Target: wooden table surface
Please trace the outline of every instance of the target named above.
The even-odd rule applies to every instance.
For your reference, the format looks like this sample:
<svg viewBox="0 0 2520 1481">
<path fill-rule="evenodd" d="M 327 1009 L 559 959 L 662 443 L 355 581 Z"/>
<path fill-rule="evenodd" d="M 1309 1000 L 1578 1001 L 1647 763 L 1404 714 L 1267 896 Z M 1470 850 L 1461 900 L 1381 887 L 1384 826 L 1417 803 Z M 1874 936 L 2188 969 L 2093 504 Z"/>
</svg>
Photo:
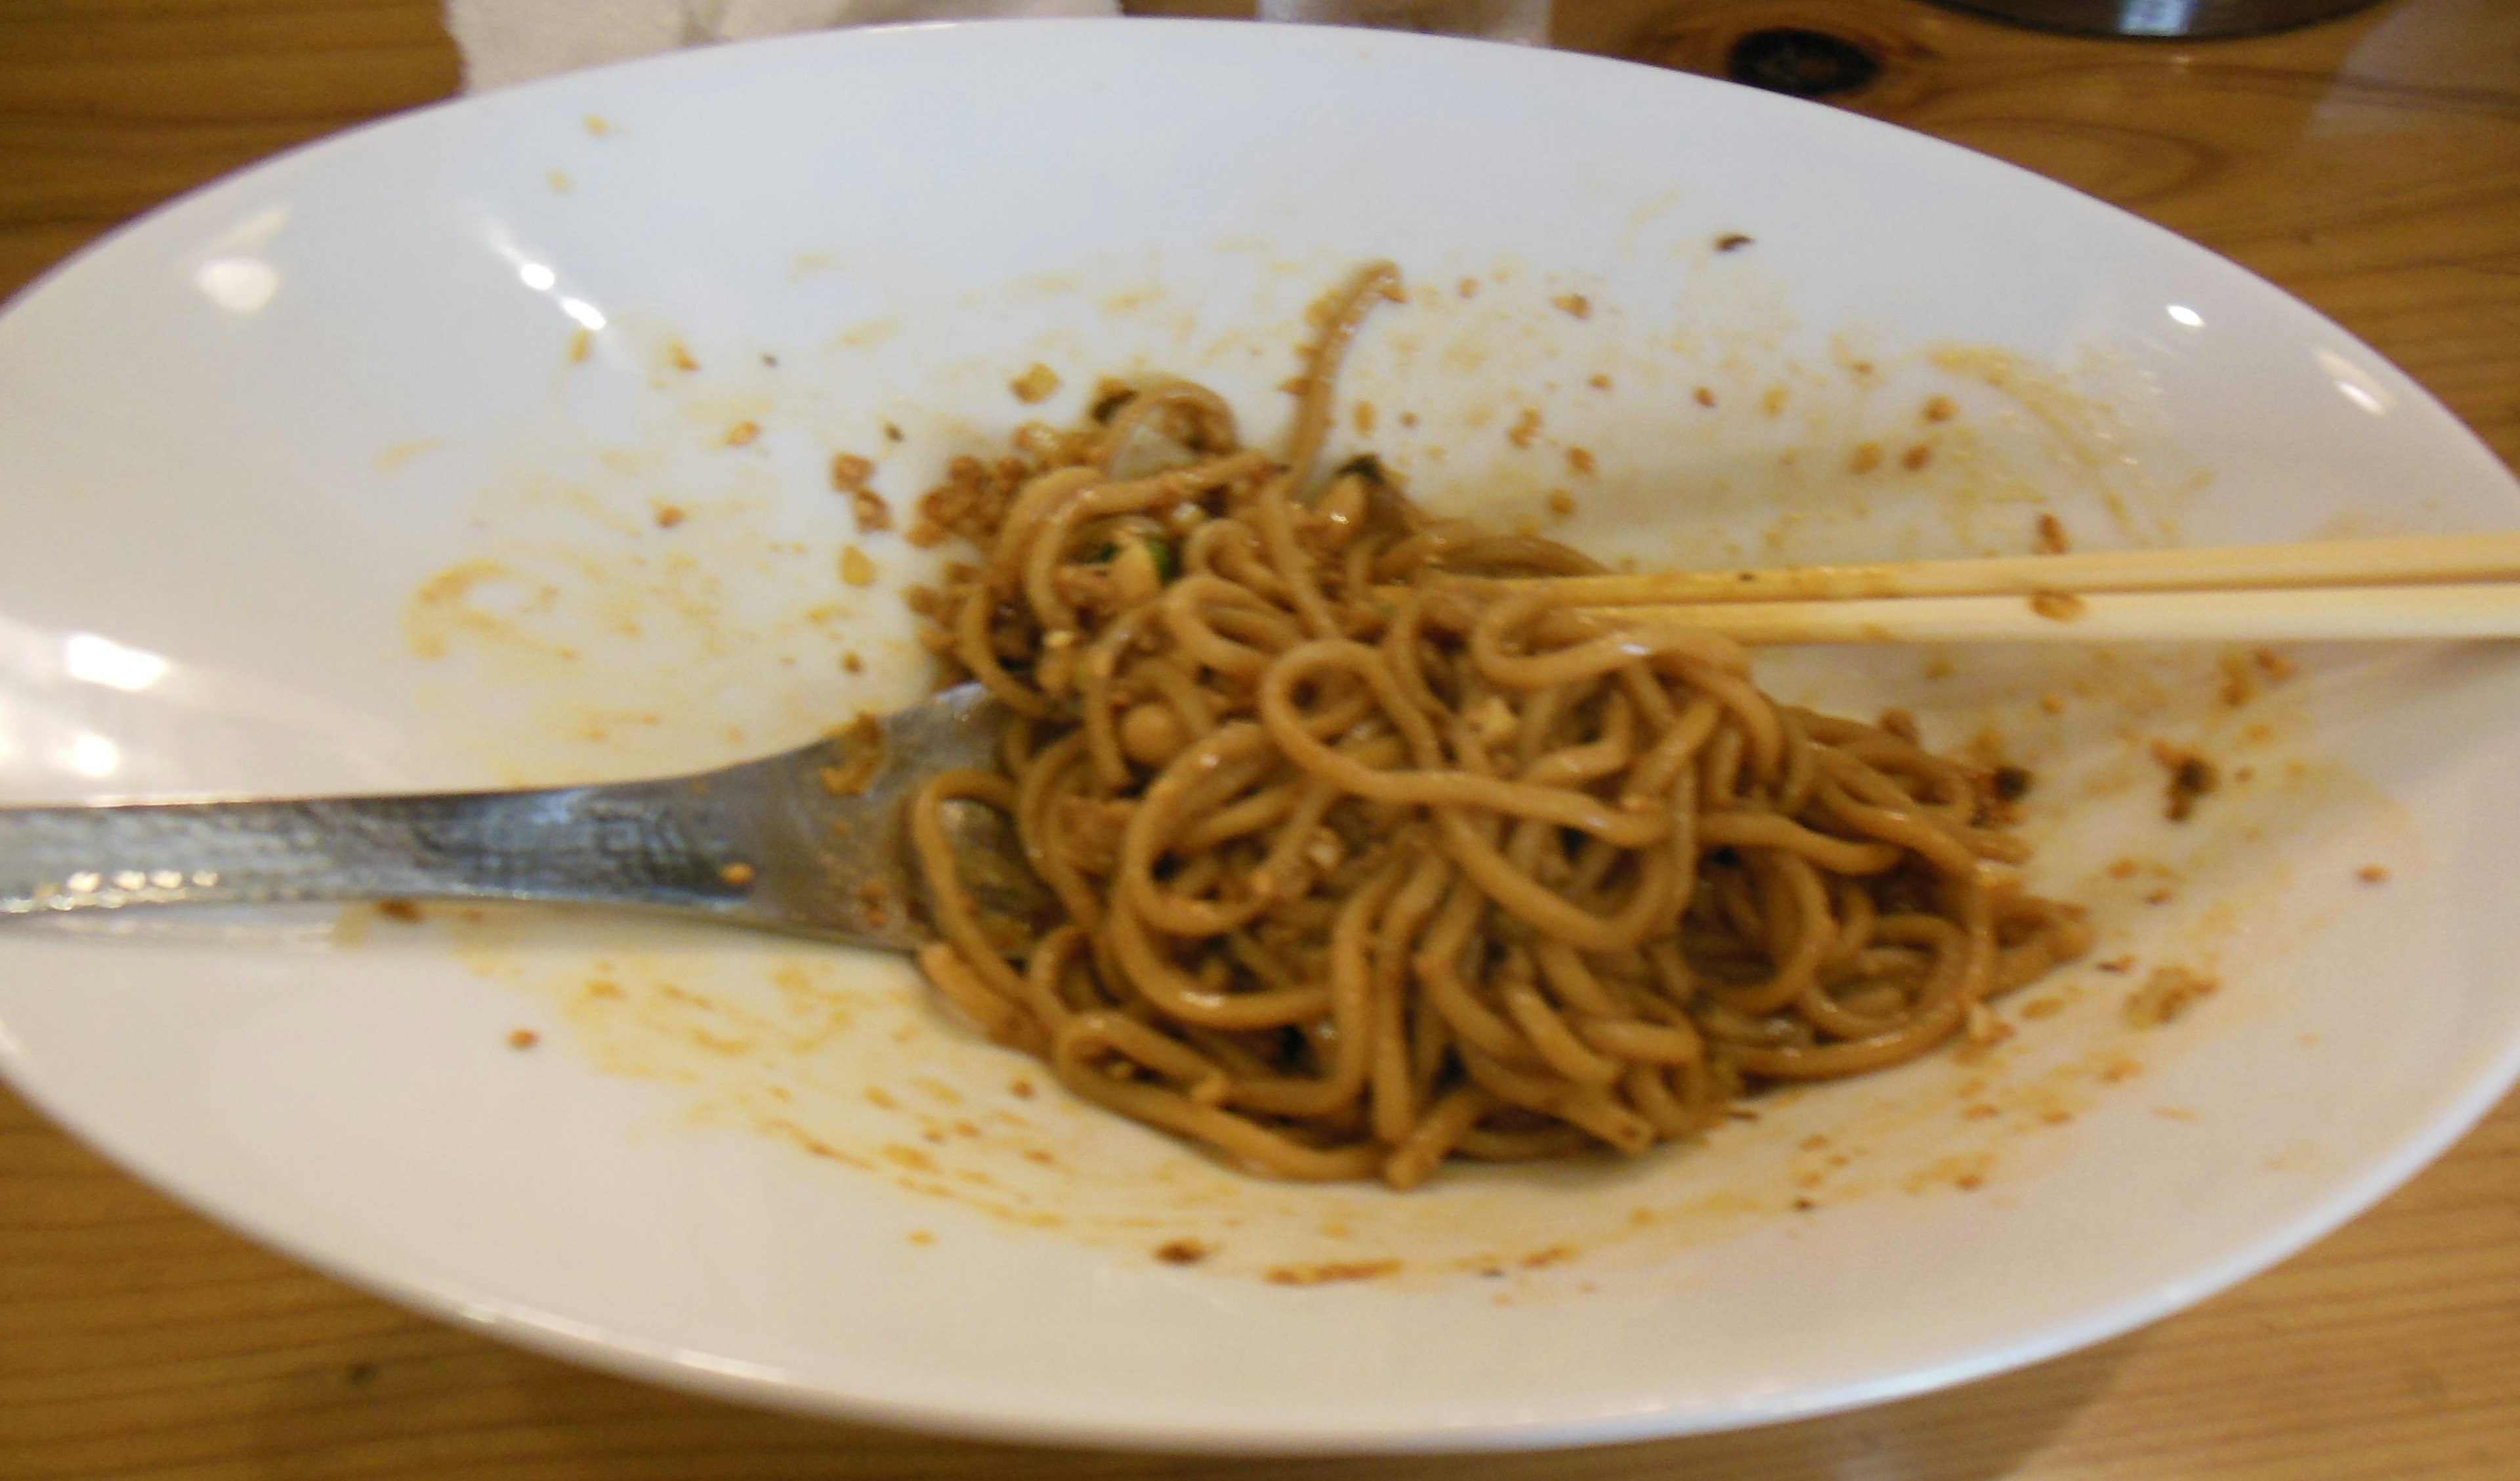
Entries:
<svg viewBox="0 0 2520 1481">
<path fill-rule="evenodd" d="M 1915 1481 L 2520 1477 L 2520 1099 L 2505 1104 L 2452 1153 L 2381 1206 L 2285 1266 L 2150 1329 L 2018 1373 L 1869 1412 L 1741 1434 L 1549 1456 L 1405 1461 L 1203 1461 L 973 1445 L 753 1413 L 580 1371 L 403 1312 L 267 1254 L 142 1189 L 0 1091 L 0 1477 L 949 1477 L 1621 1478 Z M 1882 61 L 1878 76 L 1836 102 L 2020 162 L 2128 206 L 2244 263 L 2340 320 L 2435 390 L 2509 462 L 2520 462 L 2520 7 L 2507 0 L 2405 0 L 2290 35 L 2201 45 L 2104 43 L 2015 31 L 1906 0 L 1559 0 L 1559 44 L 1720 73 L 1742 33 L 1787 25 L 1852 38 Z M 450 93 L 460 72 L 431 0 L 0 0 L 0 293 L 166 196 L 312 136 Z M 1159 0 L 1150 10 L 1230 14 L 1231 0 Z"/>
</svg>

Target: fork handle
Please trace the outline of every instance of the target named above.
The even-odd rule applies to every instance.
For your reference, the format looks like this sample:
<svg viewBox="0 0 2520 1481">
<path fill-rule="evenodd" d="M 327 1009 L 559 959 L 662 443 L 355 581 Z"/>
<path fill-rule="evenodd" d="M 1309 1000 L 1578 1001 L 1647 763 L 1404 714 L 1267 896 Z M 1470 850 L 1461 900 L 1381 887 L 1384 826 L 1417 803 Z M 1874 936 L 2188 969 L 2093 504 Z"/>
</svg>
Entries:
<svg viewBox="0 0 2520 1481">
<path fill-rule="evenodd" d="M 743 898 L 733 831 L 687 784 L 667 783 L 518 791 L 355 798 L 0 809 L 0 915 L 22 915 L 152 903 L 259 903 L 409 897 L 616 902 L 688 910 L 730 909 Z"/>
</svg>

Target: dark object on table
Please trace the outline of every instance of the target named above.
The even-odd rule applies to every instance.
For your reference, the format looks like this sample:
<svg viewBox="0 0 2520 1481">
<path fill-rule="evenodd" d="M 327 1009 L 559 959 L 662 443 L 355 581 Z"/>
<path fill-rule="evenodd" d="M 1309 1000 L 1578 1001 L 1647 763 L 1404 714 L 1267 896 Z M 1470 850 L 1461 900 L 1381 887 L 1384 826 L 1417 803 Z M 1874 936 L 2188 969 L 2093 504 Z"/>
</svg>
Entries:
<svg viewBox="0 0 2520 1481">
<path fill-rule="evenodd" d="M 2046 29 L 2112 36 L 2173 38 L 2205 38 L 2264 33 L 2333 18 L 2371 5 L 2375 0 L 1937 0 L 1948 6 Z"/>
<path fill-rule="evenodd" d="M 1872 81 L 1879 71 L 1879 61 L 1862 46 L 1826 33 L 1792 26 L 1753 30 L 1736 40 L 1727 59 L 1727 71 L 1732 80 L 1797 97 L 1815 98 L 1854 91 Z"/>
</svg>

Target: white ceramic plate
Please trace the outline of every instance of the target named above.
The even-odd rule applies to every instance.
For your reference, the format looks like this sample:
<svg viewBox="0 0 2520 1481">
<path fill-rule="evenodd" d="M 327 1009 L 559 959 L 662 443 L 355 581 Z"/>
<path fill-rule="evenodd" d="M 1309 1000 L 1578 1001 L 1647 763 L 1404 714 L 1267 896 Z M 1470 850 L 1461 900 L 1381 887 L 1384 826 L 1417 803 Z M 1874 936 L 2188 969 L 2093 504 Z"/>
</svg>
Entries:
<svg viewBox="0 0 2520 1481">
<path fill-rule="evenodd" d="M 1096 22 L 899 29 L 686 54 L 427 111 L 292 155 L 170 206 L 60 270 L 0 319 L 0 784 L 12 799 L 445 786 L 666 772 L 766 751 L 920 687 L 895 591 L 923 567 L 897 534 L 857 537 L 823 472 L 834 451 L 870 454 L 898 509 L 951 454 L 995 448 L 1023 416 L 1074 417 L 1102 371 L 1172 370 L 1214 381 L 1274 436 L 1306 305 L 1366 256 L 1396 256 L 1420 290 L 1373 323 L 1347 387 L 1428 502 L 1544 519 L 1550 490 L 1575 497 L 1568 538 L 1643 561 L 2024 549 L 2043 511 L 2088 545 L 2509 526 L 2514 482 L 2432 399 L 2339 329 L 2226 262 L 2071 192 L 1913 134 L 1723 85 L 1576 57 L 1354 31 Z M 934 1013 L 899 962 L 587 914 L 161 913 L 19 923 L 0 933 L 0 1063 L 17 1087 L 136 1173 L 250 1235 L 385 1295 L 519 1342 L 643 1377 L 802 1410 L 1039 1440 L 1270 1450 L 1537 1446 L 1718 1428 L 1879 1400 L 2042 1358 L 2161 1316 L 2285 1256 L 2406 1179 L 2495 1100 L 2520 1064 L 2520 920 L 2505 883 L 2520 872 L 2520 669 L 2486 649 L 2332 651 L 2236 709 L 2211 652 L 1839 654 L 1775 659 L 1773 684 L 1845 709 L 1906 702 L 1946 744 L 1992 724 L 2043 776 L 2031 802 L 2044 886 L 2090 901 L 2104 941 L 2089 963 L 2005 1010 L 2019 1033 L 1988 1054 L 1766 1104 L 1758 1121 L 1630 1165 L 1458 1174 L 1414 1196 L 1262 1185 L 1061 1101 L 1040 1074 Z M 2163 822 L 2152 738 L 2205 746 L 2228 780 L 2190 825 Z M 2128 1027 L 2120 1000 L 2171 963 L 2222 987 L 2167 1028 Z M 1037 411 L 1007 389 L 1036 360 L 1064 382 Z M 850 542 L 881 570 L 870 589 L 835 579 Z"/>
</svg>

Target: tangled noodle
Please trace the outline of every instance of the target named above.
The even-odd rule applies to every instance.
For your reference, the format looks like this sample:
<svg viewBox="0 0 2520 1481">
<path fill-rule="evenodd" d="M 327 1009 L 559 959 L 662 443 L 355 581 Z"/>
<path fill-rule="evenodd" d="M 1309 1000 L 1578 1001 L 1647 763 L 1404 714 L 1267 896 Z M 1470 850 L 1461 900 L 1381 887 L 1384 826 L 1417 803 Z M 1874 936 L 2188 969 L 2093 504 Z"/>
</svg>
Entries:
<svg viewBox="0 0 2520 1481">
<path fill-rule="evenodd" d="M 1419 1184 L 1447 1157 L 1529 1160 L 1607 1145 L 1630 1153 L 1703 1130 L 1758 1084 L 1850 1076 L 1915 1058 L 1959 1034 L 1986 1003 L 2087 948 L 2080 912 L 2022 892 L 2013 867 L 2025 858 L 1989 778 L 1884 729 L 1777 704 L 1754 686 L 1735 644 L 1684 627 L 1630 625 L 1474 579 L 1595 572 L 1595 562 L 1557 543 L 1427 516 L 1369 458 L 1320 471 L 1342 352 L 1398 274 L 1377 264 L 1328 309 L 1283 459 L 1241 446 L 1228 406 L 1187 381 L 1110 393 L 1080 431 L 1028 427 L 998 466 L 966 460 L 922 507 L 929 539 L 960 533 L 982 554 L 914 599 L 931 620 L 930 647 L 1012 711 L 1000 772 L 937 777 L 914 803 L 914 831 L 942 938 L 920 959 L 929 980 L 995 1037 L 1043 1057 L 1072 1093 L 1282 1178 Z M 1066 920 L 1036 938 L 1010 943 L 959 882 L 939 810 L 955 802 L 1004 809 Z"/>
</svg>

